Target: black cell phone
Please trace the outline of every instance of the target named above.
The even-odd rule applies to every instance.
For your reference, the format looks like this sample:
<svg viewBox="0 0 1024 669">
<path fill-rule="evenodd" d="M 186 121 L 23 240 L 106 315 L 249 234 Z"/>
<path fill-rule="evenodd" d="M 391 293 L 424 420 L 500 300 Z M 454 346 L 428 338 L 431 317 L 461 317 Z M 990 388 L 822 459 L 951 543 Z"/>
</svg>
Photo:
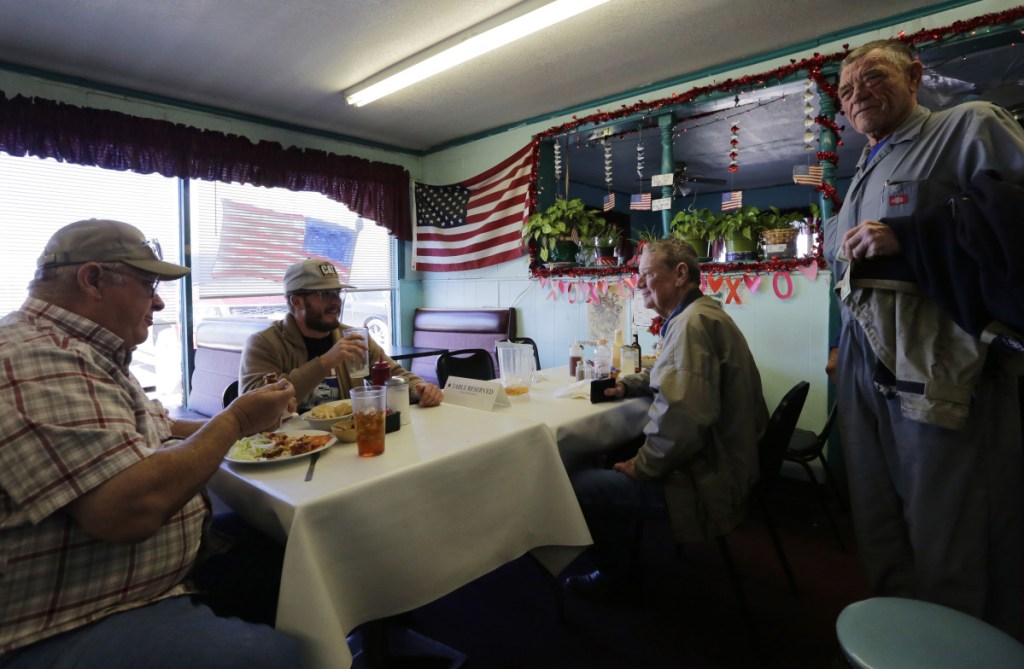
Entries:
<svg viewBox="0 0 1024 669">
<path fill-rule="evenodd" d="M 611 378 L 606 379 L 595 380 L 591 382 L 590 391 L 590 399 L 591 403 L 597 403 L 615 400 L 614 396 L 605 396 L 604 391 L 608 388 L 614 388 L 616 384 L 616 380 Z"/>
</svg>

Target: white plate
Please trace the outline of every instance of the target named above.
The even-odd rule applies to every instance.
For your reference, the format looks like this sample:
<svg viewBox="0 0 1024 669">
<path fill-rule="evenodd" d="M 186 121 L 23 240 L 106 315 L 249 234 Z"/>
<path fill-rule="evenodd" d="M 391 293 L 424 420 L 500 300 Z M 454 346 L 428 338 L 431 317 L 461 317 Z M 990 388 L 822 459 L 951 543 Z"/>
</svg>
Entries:
<svg viewBox="0 0 1024 669">
<path fill-rule="evenodd" d="M 322 446 L 302 454 L 294 455 L 285 455 L 274 459 L 244 460 L 232 458 L 230 448 L 225 458 L 227 461 L 240 464 L 265 464 L 282 462 L 293 459 L 305 457 L 310 455 L 327 449 L 334 445 L 337 441 L 337 437 L 328 432 L 317 430 L 282 430 L 277 432 L 291 437 L 312 436 L 328 436 L 331 438 Z"/>
</svg>

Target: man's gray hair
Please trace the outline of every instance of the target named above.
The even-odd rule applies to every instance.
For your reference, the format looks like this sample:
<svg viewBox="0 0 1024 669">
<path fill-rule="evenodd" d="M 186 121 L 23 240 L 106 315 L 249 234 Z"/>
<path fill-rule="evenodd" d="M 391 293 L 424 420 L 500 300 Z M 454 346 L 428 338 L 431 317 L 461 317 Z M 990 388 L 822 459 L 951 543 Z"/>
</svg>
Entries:
<svg viewBox="0 0 1024 669">
<path fill-rule="evenodd" d="M 60 307 L 67 300 L 78 294 L 77 275 L 78 269 L 84 263 L 76 263 L 72 264 L 38 268 L 28 286 L 29 296 L 56 304 Z M 126 277 L 116 273 L 108 272 L 108 279 L 111 283 L 122 285 L 126 284 Z M 119 265 L 122 263 L 108 263 L 114 265 Z"/>
<path fill-rule="evenodd" d="M 674 267 L 680 263 L 687 265 L 689 280 L 698 285 L 700 284 L 700 266 L 695 250 L 690 244 L 679 238 L 670 237 L 655 240 L 650 242 L 645 246 L 644 251 L 659 254 L 665 265 L 669 267 Z"/>
<path fill-rule="evenodd" d="M 841 64 L 841 70 L 860 60 L 870 52 L 877 50 L 887 60 L 901 71 L 909 67 L 915 61 L 915 52 L 911 46 L 899 40 L 891 39 L 883 39 L 869 42 L 856 48 L 845 57 Z"/>
</svg>

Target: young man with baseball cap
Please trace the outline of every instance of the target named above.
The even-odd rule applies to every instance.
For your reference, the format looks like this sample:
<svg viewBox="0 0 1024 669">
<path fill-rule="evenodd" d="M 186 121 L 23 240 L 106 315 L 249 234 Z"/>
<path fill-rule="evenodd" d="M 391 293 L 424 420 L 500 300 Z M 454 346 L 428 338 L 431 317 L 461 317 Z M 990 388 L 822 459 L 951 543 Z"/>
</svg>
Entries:
<svg viewBox="0 0 1024 669">
<path fill-rule="evenodd" d="M 314 398 L 324 401 L 347 397 L 354 384 L 344 363 L 361 359 L 367 349 L 359 336 L 342 337 L 334 341 L 331 335 L 335 331 L 349 327 L 340 322 L 343 305 L 343 290 L 352 287 L 341 283 L 334 265 L 324 260 L 308 259 L 289 266 L 284 277 L 284 289 L 289 312 L 284 319 L 249 337 L 243 349 L 239 384 L 242 391 L 258 387 L 268 372 L 284 373 L 295 388 L 300 405 L 310 405 Z M 441 389 L 424 381 L 387 356 L 377 343 L 369 339 L 369 361 L 385 360 L 389 364 L 392 376 L 404 377 L 408 381 L 411 399 L 424 407 L 439 405 L 444 397 Z M 326 378 L 338 380 L 337 398 L 314 392 Z"/>
<path fill-rule="evenodd" d="M 206 543 L 210 506 L 201 491 L 233 443 L 241 437 L 274 428 L 295 391 L 285 381 L 242 396 L 209 421 L 173 421 L 160 403 L 149 399 L 128 368 L 133 350 L 147 338 L 154 313 L 166 306 L 156 290 L 159 281 L 179 279 L 190 269 L 163 261 L 158 246 L 130 224 L 92 219 L 69 224 L 55 233 L 38 259 L 36 274 L 23 307 L 0 320 L 0 365 L 5 369 L 0 396 L 0 662 L 4 669 L 48 666 L 70 657 L 82 666 L 123 667 L 298 667 L 296 642 L 268 627 L 219 616 L 189 595 L 195 592 L 186 580 Z"/>
</svg>

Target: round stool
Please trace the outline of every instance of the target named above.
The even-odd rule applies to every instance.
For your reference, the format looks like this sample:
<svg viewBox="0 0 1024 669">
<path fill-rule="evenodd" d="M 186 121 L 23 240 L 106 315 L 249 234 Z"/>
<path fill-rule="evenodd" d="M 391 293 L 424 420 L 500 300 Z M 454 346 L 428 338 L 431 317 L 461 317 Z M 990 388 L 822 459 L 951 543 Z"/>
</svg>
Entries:
<svg viewBox="0 0 1024 669">
<path fill-rule="evenodd" d="M 900 598 L 879 597 L 851 604 L 842 611 L 836 622 L 838 641 L 848 661 L 856 669 L 961 669 L 977 667 L 988 669 L 1024 669 L 1024 646 L 1007 634 L 976 618 L 946 607 L 923 601 Z"/>
</svg>

